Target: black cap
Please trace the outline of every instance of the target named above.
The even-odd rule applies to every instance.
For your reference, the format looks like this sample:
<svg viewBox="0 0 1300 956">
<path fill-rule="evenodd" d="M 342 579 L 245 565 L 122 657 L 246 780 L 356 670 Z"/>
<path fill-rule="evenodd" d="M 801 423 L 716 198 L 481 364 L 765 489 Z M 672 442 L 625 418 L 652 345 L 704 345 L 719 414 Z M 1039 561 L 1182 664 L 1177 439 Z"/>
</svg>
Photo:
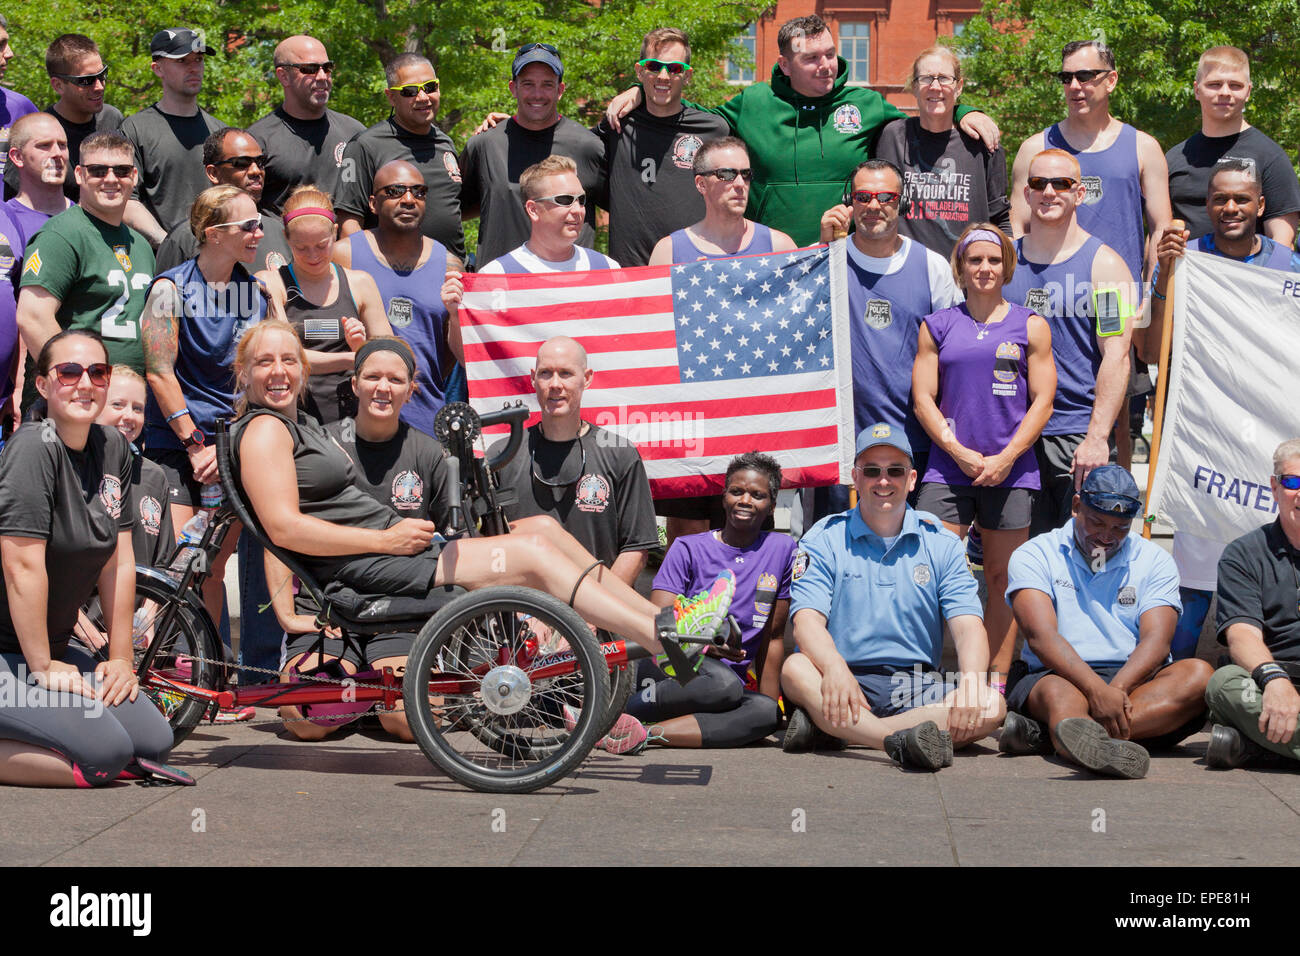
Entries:
<svg viewBox="0 0 1300 956">
<path fill-rule="evenodd" d="M 205 44 L 202 33 L 185 28 L 171 28 L 158 31 L 151 40 L 150 53 L 153 58 L 162 58 L 179 59 L 193 52 L 209 55 L 215 52 Z"/>
</svg>

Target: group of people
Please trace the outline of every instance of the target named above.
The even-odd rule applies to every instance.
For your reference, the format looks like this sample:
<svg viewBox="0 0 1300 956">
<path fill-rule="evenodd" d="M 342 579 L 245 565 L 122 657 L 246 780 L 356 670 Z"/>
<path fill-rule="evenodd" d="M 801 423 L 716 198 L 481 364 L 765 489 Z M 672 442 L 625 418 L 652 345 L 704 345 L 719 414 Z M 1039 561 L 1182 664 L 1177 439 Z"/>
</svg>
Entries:
<svg viewBox="0 0 1300 956">
<path fill-rule="evenodd" d="M 159 773 L 171 739 L 133 684 L 129 608 L 134 565 L 166 561 L 179 531 L 220 499 L 212 437 L 218 418 L 232 418 L 237 477 L 268 537 L 318 574 L 368 594 L 421 594 L 443 585 L 525 584 L 570 600 L 587 621 L 650 648 L 625 713 L 599 745 L 614 754 L 664 746 L 744 746 L 781 728 L 787 751 L 866 744 L 905 766 L 938 771 L 957 750 L 998 730 L 1003 753 L 1055 753 L 1093 772 L 1142 777 L 1150 749 L 1174 745 L 1214 718 L 1208 762 L 1227 767 L 1292 750 L 1300 702 L 1286 664 L 1296 653 L 1296 548 L 1300 543 L 1300 445 L 1284 444 L 1273 461 L 1277 523 L 1232 545 L 1176 537 L 1173 557 L 1129 532 L 1143 497 L 1125 464 L 1129 400 L 1144 390 L 1135 368 L 1157 358 L 1172 267 L 1186 248 L 1294 272 L 1300 186 L 1284 150 L 1244 120 L 1250 65 L 1240 50 L 1219 46 L 1201 56 L 1195 87 L 1203 130 L 1167 152 L 1108 109 L 1120 73 L 1105 43 L 1081 40 L 1061 51 L 1066 118 L 1021 145 L 1009 179 L 994 122 L 962 104 L 961 61 L 943 46 L 922 51 L 911 70 L 918 115 L 908 117 L 871 89 L 849 85 L 829 27 L 814 15 L 783 24 L 773 76 L 712 109 L 682 99 L 691 73 L 689 37 L 673 27 L 647 33 L 634 69 L 639 84 L 614 99 L 595 131 L 558 115 L 565 74 L 560 51 L 546 42 L 521 45 L 510 65 L 514 113 L 490 115 L 460 153 L 435 123 L 442 91 L 430 60 L 407 52 L 384 66 L 390 118 L 369 128 L 327 107 L 336 69 L 318 39 L 292 36 L 274 49 L 283 104 L 247 129 L 228 128 L 198 107 L 208 47 L 194 30 L 161 29 L 150 43 L 160 102 L 126 119 L 104 101 L 108 70 L 91 38 L 65 33 L 45 51 L 54 102 L 45 112 L 3 87 L 7 156 L 0 247 L 9 257 L 0 294 L 0 376 L 7 373 L 6 448 L 0 456 L 0 653 L 8 675 L 40 684 L 52 722 L 0 707 L 0 781 L 97 785 L 127 774 Z M 500 274 L 613 269 L 770 253 L 845 240 L 855 427 L 854 486 L 807 493 L 801 540 L 770 531 L 782 468 L 761 448 L 730 462 L 720 496 L 654 502 L 636 446 L 582 419 L 581 398 L 595 373 L 579 340 L 557 337 L 539 347 L 531 379 L 542 414 L 500 479 L 513 533 L 500 540 L 448 539 L 447 472 L 432 432 L 436 410 L 464 393 L 459 314 L 468 270 Z M 222 567 L 240 540 L 241 664 L 282 672 L 403 665 L 410 634 L 371 639 L 355 661 L 336 640 L 317 645 L 316 611 L 294 598 L 287 570 L 247 535 L 230 535 L 203 596 L 214 621 L 223 615 Z M 110 628 L 99 664 L 71 641 L 78 607 L 97 590 Z M 1195 659 L 1195 641 L 1217 587 L 1220 631 L 1236 670 Z M 110 703 L 94 732 L 70 742 L 66 694 Z M 664 642 L 732 629 L 740 648 L 681 659 Z M 316 739 L 341 726 L 337 712 L 284 710 L 290 733 Z M 647 598 L 634 587 L 658 538 L 655 511 L 667 519 L 670 546 Z M 609 211 L 609 256 L 592 249 L 597 205 Z M 966 555 L 978 549 L 989 592 L 983 607 Z M 958 673 L 940 672 L 944 629 L 953 635 Z M 478 217 L 478 247 L 467 255 L 462 222 Z M 383 714 L 385 729 L 410 739 L 401 713 Z"/>
</svg>

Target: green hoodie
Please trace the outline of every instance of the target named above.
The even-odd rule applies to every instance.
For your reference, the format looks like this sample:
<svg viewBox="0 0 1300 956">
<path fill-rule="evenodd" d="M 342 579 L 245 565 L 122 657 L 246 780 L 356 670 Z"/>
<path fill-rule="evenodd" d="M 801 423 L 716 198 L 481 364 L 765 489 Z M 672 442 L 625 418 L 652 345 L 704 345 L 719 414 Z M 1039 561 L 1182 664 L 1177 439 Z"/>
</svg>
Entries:
<svg viewBox="0 0 1300 956">
<path fill-rule="evenodd" d="M 810 98 L 797 93 L 780 67 L 773 67 L 771 84 L 755 83 L 717 108 L 699 107 L 724 117 L 735 134 L 747 143 L 754 177 L 746 216 L 787 233 L 801 247 L 818 242 L 822 213 L 842 201 L 846 178 L 859 163 L 871 157 L 880 130 L 890 121 L 906 115 L 871 88 L 847 85 L 847 64 L 842 57 L 838 59 L 839 72 L 830 93 Z M 958 107 L 958 117 L 971 109 Z"/>
</svg>

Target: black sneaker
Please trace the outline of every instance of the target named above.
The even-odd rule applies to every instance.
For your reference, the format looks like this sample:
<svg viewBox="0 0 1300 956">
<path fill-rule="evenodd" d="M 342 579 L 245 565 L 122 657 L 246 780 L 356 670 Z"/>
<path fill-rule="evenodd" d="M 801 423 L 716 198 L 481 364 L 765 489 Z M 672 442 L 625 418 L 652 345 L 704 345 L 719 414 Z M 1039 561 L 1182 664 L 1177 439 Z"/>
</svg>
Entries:
<svg viewBox="0 0 1300 956">
<path fill-rule="evenodd" d="M 1077 764 L 1095 772 L 1128 779 L 1137 779 L 1145 776 L 1149 767 L 1149 755 L 1145 748 L 1133 742 L 1111 738 L 1101 724 L 1089 718 L 1067 718 L 1058 723 L 1055 732 L 1065 756 Z"/>
<path fill-rule="evenodd" d="M 842 750 L 848 745 L 845 741 L 824 732 L 818 728 L 804 709 L 796 706 L 792 711 L 782 743 L 782 750 L 787 753 L 799 753 L 820 750 Z"/>
<path fill-rule="evenodd" d="M 926 721 L 916 726 L 887 736 L 883 743 L 884 750 L 899 766 L 933 772 L 951 764 L 953 759 L 951 738 L 932 721 Z"/>
<path fill-rule="evenodd" d="M 1054 752 L 1047 726 L 1038 720 L 1010 711 L 1006 715 L 999 741 L 999 752 L 1014 756 L 1023 755 L 1047 755 Z"/>
<path fill-rule="evenodd" d="M 1217 769 L 1230 769 L 1242 767 L 1256 762 L 1269 752 L 1232 726 L 1213 724 L 1205 756 L 1207 766 Z"/>
</svg>

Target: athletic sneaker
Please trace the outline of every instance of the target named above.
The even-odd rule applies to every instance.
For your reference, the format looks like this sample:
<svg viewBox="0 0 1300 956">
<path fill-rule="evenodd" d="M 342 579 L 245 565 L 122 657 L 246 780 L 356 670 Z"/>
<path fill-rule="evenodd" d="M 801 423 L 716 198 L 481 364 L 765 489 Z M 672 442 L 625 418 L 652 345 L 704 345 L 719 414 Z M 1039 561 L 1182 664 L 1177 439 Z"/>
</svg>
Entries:
<svg viewBox="0 0 1300 956">
<path fill-rule="evenodd" d="M 897 763 L 903 767 L 933 772 L 951 764 L 953 757 L 951 738 L 941 731 L 933 721 L 926 721 L 916 726 L 887 736 L 883 743 L 885 752 Z"/>
<path fill-rule="evenodd" d="M 215 718 L 215 723 L 222 724 L 230 724 L 249 721 L 255 716 L 256 712 L 255 708 L 251 706 L 247 706 L 240 708 L 224 708 L 219 710 Z"/>
<path fill-rule="evenodd" d="M 730 569 L 724 569 L 710 588 L 690 598 L 679 595 L 671 606 L 661 611 L 656 622 L 659 629 L 666 630 L 670 627 L 677 636 L 711 638 L 722 633 L 727 626 L 727 617 L 735 591 L 735 575 Z M 707 645 L 698 643 L 686 643 L 679 646 L 692 673 L 699 672 Z M 655 662 L 667 676 L 677 677 L 669 653 L 663 652 L 656 656 Z"/>
<path fill-rule="evenodd" d="M 793 707 L 782 743 L 782 750 L 787 753 L 797 753 L 821 750 L 842 750 L 847 746 L 847 742 L 821 730 L 815 724 L 804 708 Z"/>
<path fill-rule="evenodd" d="M 1055 733 L 1064 755 L 1074 762 L 1094 772 L 1130 779 L 1137 779 L 1145 776 L 1149 767 L 1149 755 L 1145 748 L 1131 741 L 1111 738 L 1101 724 L 1089 718 L 1067 718 L 1056 724 Z"/>
<path fill-rule="evenodd" d="M 1053 750 L 1047 726 L 1041 722 L 1026 716 L 1009 711 L 1006 716 L 999 740 L 999 751 L 1012 756 L 1025 755 L 1050 755 Z"/>
<path fill-rule="evenodd" d="M 608 733 L 594 745 L 612 754 L 635 754 L 646 748 L 649 735 L 648 730 L 641 722 L 631 715 L 624 713 L 618 719 Z M 562 708 L 565 729 L 570 733 L 576 728 L 581 711 L 565 703 Z"/>
</svg>

